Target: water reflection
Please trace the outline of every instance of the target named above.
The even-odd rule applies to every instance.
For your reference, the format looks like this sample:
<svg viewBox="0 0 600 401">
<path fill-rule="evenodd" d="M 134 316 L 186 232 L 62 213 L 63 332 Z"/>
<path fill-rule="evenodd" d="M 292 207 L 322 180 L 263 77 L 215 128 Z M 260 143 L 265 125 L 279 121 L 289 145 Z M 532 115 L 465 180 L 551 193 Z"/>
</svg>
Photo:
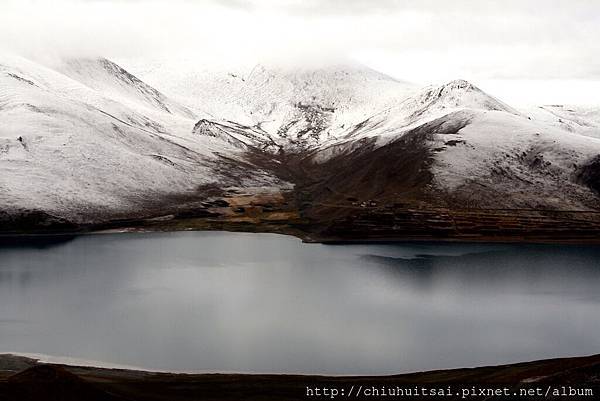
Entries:
<svg viewBox="0 0 600 401">
<path fill-rule="evenodd" d="M 411 244 L 331 246 L 304 244 L 294 238 L 264 234 L 201 233 L 196 232 L 84 236 L 54 247 L 0 247 L 0 350 L 51 354 L 170 370 L 378 374 L 497 363 L 600 352 L 599 290 L 600 286 L 600 249 L 594 247 L 526 246 L 475 244 Z"/>
<path fill-rule="evenodd" d="M 69 242 L 78 237 L 73 235 L 63 234 L 58 234 L 56 235 L 32 235 L 10 236 L 4 236 L 0 235 L 0 253 L 3 248 L 14 248 L 18 247 L 43 249 L 61 245 Z"/>
</svg>

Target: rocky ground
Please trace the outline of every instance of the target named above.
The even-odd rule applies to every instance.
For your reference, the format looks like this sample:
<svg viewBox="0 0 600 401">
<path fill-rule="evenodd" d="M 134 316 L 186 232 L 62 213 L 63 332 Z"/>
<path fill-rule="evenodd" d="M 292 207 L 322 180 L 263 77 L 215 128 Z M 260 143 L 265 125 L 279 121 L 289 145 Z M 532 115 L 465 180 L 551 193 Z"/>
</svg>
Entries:
<svg viewBox="0 0 600 401">
<path fill-rule="evenodd" d="M 352 196 L 338 203 L 313 203 L 303 202 L 299 207 L 295 192 L 277 193 L 262 194 L 228 194 L 174 209 L 168 214 L 158 210 L 154 216 L 113 220 L 105 223 L 80 226 L 58 220 L 47 220 L 45 215 L 26 215 L 21 219 L 3 225 L 2 241 L 17 241 L 23 236 L 76 235 L 94 232 L 215 230 L 247 232 L 266 232 L 293 235 L 307 242 L 334 242 L 423 240 L 557 243 L 600 244 L 600 212 L 523 209 L 465 209 L 437 207 L 415 203 L 396 203 L 390 204 L 370 199 L 361 200 Z"/>
</svg>

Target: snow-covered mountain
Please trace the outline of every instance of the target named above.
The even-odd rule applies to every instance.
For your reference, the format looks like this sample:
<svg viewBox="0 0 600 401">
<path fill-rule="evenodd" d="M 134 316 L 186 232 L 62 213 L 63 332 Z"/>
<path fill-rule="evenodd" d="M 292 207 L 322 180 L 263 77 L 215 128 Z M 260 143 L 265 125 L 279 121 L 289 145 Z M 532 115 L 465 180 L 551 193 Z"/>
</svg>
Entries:
<svg viewBox="0 0 600 401">
<path fill-rule="evenodd" d="M 94 59 L 71 59 L 65 60 L 52 67 L 58 72 L 92 89 L 101 93 L 105 96 L 124 104 L 131 105 L 135 107 L 143 106 L 156 112 L 165 112 L 179 117 L 195 119 L 197 117 L 193 112 L 167 97 L 154 88 L 148 85 L 113 62 L 104 58 Z"/>
<path fill-rule="evenodd" d="M 600 138 L 600 132 L 598 128 L 600 125 L 600 106 L 592 107 L 588 106 L 566 105 L 543 105 L 527 110 L 528 114 L 537 120 L 557 128 L 582 135 Z"/>
<path fill-rule="evenodd" d="M 77 223 L 94 222 L 167 212 L 227 191 L 248 193 L 283 192 L 293 189 L 311 194 L 298 197 L 314 203 L 331 205 L 350 199 L 370 199 L 381 205 L 405 203 L 422 207 L 471 208 L 525 208 L 563 210 L 600 210 L 600 112 L 596 109 L 554 105 L 518 111 L 464 80 L 421 88 L 352 63 L 312 68 L 273 67 L 261 65 L 233 70 L 206 70 L 194 63 L 162 62 L 125 62 L 122 66 L 106 59 L 69 59 L 47 66 L 13 55 L 0 55 L 0 206 L 3 214 L 39 212 Z"/>
<path fill-rule="evenodd" d="M 222 153 L 231 158 L 239 157 L 239 149 L 223 141 L 192 132 L 197 120 L 194 113 L 133 76 L 115 64 L 103 59 L 69 61 L 53 69 L 19 57 L 2 55 L 0 59 L 0 187 L 0 203 L 4 212 L 38 210 L 79 222 L 129 216 L 132 212 L 161 207 L 178 198 L 193 198 L 201 187 L 212 184 L 222 186 L 277 186 L 285 185 L 268 173 L 258 171 L 252 176 L 235 177 L 234 171 L 223 175 L 217 168 Z"/>
<path fill-rule="evenodd" d="M 146 80 L 162 87 L 164 91 L 209 119 L 233 122 L 264 132 L 273 141 L 285 149 L 295 151 L 318 147 L 324 143 L 333 141 L 348 132 L 350 128 L 373 115 L 396 104 L 418 89 L 414 85 L 399 81 L 364 66 L 351 63 L 330 65 L 314 68 L 267 67 L 261 64 L 233 70 L 204 70 L 193 62 L 168 60 L 154 63 L 130 63 L 132 71 L 136 71 Z"/>
</svg>

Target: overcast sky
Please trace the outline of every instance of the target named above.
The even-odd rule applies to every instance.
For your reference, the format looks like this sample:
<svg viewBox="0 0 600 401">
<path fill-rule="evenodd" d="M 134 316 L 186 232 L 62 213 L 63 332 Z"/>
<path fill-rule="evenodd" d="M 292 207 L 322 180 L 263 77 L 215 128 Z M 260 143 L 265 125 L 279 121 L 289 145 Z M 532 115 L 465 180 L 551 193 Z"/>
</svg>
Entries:
<svg viewBox="0 0 600 401">
<path fill-rule="evenodd" d="M 217 60 L 233 63 L 258 60 L 294 63 L 325 59 L 352 58 L 400 79 L 424 83 L 463 78 L 494 87 L 495 91 L 514 91 L 507 82 L 519 85 L 529 82 L 550 93 L 555 92 L 550 85 L 559 85 L 563 97 L 580 97 L 593 102 L 600 78 L 600 0 L 504 0 L 500 1 L 468 0 L 421 0 L 417 1 L 379 0 L 241 0 L 204 1 L 100 0 L 26 1 L 0 0 L 0 46 L 33 57 L 96 55 L 117 58 L 137 57 L 156 58 L 174 53 L 192 55 L 208 63 Z M 579 87 L 572 90 L 570 82 Z"/>
</svg>

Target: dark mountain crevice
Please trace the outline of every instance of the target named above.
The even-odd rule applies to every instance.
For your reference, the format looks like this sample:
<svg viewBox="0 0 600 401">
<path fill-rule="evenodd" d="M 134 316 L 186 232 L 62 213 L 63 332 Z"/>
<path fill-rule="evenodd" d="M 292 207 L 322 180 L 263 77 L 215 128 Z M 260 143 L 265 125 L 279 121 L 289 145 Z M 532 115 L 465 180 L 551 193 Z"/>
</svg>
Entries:
<svg viewBox="0 0 600 401">
<path fill-rule="evenodd" d="M 261 152 L 248 152 L 247 157 L 253 164 L 270 171 L 283 180 L 291 182 L 295 185 L 294 198 L 301 216 L 311 222 L 318 232 L 329 225 L 353 219 L 367 211 L 366 206 L 381 208 L 397 205 L 416 207 L 420 205 L 440 206 L 440 202 L 433 191 L 433 174 L 431 170 L 435 150 L 433 145 L 436 135 L 454 135 L 470 122 L 468 113 L 462 113 L 451 119 L 442 118 L 430 122 L 403 134 L 396 140 L 382 146 L 377 146 L 376 138 L 361 139 L 345 152 L 341 151 L 336 155 L 321 163 L 316 162 L 320 152 L 280 154 L 275 158 L 265 155 Z"/>
<path fill-rule="evenodd" d="M 597 194 L 600 196 L 600 154 L 592 159 L 587 163 L 580 168 L 578 170 L 576 174 L 576 182 L 587 186 Z"/>
</svg>

